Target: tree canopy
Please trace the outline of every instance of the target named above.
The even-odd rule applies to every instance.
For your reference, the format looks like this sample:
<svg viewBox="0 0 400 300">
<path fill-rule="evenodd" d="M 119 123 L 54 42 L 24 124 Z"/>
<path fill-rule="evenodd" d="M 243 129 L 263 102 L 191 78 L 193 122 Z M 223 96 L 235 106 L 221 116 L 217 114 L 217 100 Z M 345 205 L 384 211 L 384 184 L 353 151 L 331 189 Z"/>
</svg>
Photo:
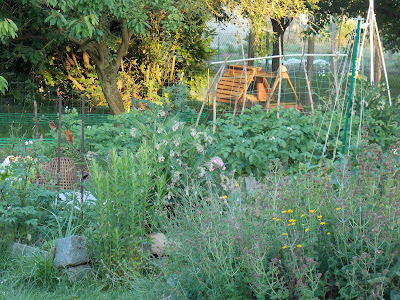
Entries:
<svg viewBox="0 0 400 300">
<path fill-rule="evenodd" d="M 35 74 L 35 81 L 50 84 L 64 85 L 68 82 L 84 94 L 93 93 L 93 89 L 100 89 L 102 98 L 106 100 L 112 113 L 118 114 L 124 111 L 128 101 L 127 92 L 137 95 L 126 87 L 128 80 L 130 88 L 139 86 L 133 81 L 143 81 L 149 93 L 158 91 L 151 81 L 153 76 L 157 86 L 166 83 L 165 77 L 175 80 L 172 74 L 182 69 L 188 77 L 202 67 L 201 62 L 213 53 L 208 47 L 211 40 L 210 36 L 211 32 L 206 25 L 211 15 L 206 3 L 201 0 L 178 1 L 170 0 L 151 1 L 123 0 L 79 1 L 5 0 L 0 2 L 2 14 L 0 18 L 10 20 L 20 28 L 18 38 L 12 41 L 4 39 L 5 44 L 0 54 L 0 72 L 14 77 L 18 74 L 24 74 L 16 80 L 23 80 L 28 74 Z M 93 94 L 98 98 L 97 92 Z"/>
<path fill-rule="evenodd" d="M 172 0 L 151 1 L 123 0 L 80 1 L 48 0 L 46 6 L 49 10 L 49 16 L 44 20 L 58 29 L 60 33 L 79 46 L 81 51 L 86 51 L 94 62 L 96 71 L 106 100 L 113 114 L 119 114 L 125 111 L 121 95 L 117 85 L 117 76 L 123 59 L 127 52 L 133 36 L 146 35 L 146 29 L 150 27 L 150 14 L 157 11 L 166 16 L 159 20 L 158 26 L 174 30 L 179 26 L 181 19 L 180 11 Z"/>
<path fill-rule="evenodd" d="M 18 29 L 15 23 L 11 19 L 0 16 L 0 43 L 5 44 L 9 37 L 14 38 L 17 36 L 17 31 Z M 8 84 L 6 80 L 3 76 L 0 76 L 0 93 L 4 93 L 8 86 Z"/>
</svg>

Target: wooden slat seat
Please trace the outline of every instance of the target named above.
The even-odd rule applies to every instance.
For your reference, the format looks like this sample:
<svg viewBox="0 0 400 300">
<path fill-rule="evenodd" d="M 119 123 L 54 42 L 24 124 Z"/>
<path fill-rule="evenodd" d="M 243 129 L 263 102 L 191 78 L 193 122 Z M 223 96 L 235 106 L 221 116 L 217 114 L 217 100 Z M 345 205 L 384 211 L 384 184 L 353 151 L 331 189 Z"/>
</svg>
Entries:
<svg viewBox="0 0 400 300">
<path fill-rule="evenodd" d="M 236 103 L 239 105 L 243 105 L 244 95 L 249 88 L 252 82 L 255 82 L 256 96 L 247 94 L 246 99 L 246 106 L 250 106 L 262 102 L 264 108 L 268 108 L 277 107 L 278 105 L 275 100 L 274 93 L 280 80 L 287 80 L 288 83 L 295 97 L 296 101 L 295 103 L 279 103 L 279 107 L 283 107 L 285 109 L 293 107 L 299 110 L 303 110 L 303 107 L 300 102 L 296 92 L 288 74 L 286 67 L 282 65 L 280 70 L 277 72 L 263 72 L 261 67 L 246 66 L 246 68 L 242 65 L 228 65 L 226 70 L 223 76 L 217 85 L 216 96 L 216 101 L 233 105 Z M 275 79 L 271 88 L 269 84 L 268 79 Z"/>
<path fill-rule="evenodd" d="M 257 71 L 261 71 L 261 67 L 246 67 L 246 72 L 244 66 L 238 65 L 228 65 L 226 70 L 223 76 L 219 82 L 217 86 L 216 97 L 216 101 L 219 102 L 233 104 L 238 103 L 242 103 L 244 94 L 254 80 L 254 77 Z"/>
</svg>

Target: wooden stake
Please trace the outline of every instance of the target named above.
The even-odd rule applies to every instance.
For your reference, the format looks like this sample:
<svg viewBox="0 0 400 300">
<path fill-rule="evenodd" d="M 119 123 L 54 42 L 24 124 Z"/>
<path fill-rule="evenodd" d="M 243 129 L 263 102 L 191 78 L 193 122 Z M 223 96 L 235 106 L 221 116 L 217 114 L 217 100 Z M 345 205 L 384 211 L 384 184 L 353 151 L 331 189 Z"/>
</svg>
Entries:
<svg viewBox="0 0 400 300">
<path fill-rule="evenodd" d="M 198 126 L 199 122 L 205 106 L 206 101 L 211 90 L 214 85 L 217 78 L 219 78 L 219 75 L 222 71 L 224 67 L 224 65 L 222 65 L 219 69 L 215 76 L 214 77 L 213 82 L 212 80 L 211 86 L 210 84 L 206 93 L 200 110 L 198 116 L 195 126 L 196 127 Z"/>
<path fill-rule="evenodd" d="M 58 143 L 57 162 L 57 174 L 58 176 L 57 185 L 59 185 L 60 179 L 60 171 L 61 153 L 61 126 L 62 108 L 62 97 L 59 91 L 58 100 L 58 106 L 59 110 L 58 115 Z"/>
<path fill-rule="evenodd" d="M 311 108 L 311 111 L 314 116 L 314 109 L 312 95 L 310 80 L 309 81 L 308 73 L 305 61 L 306 60 L 302 59 L 303 62 L 303 66 L 305 77 L 307 88 L 309 100 Z M 303 44 L 303 56 L 305 52 L 305 44 Z"/>
<path fill-rule="evenodd" d="M 38 117 L 37 102 L 38 101 L 34 100 L 34 110 L 35 126 L 35 139 L 39 139 L 38 122 Z"/>
<path fill-rule="evenodd" d="M 216 100 L 217 88 L 216 88 L 214 93 L 213 100 L 213 132 L 217 131 L 216 130 Z M 223 76 L 224 72 L 221 71 L 218 78 L 217 85 L 218 83 L 221 79 Z"/>
<path fill-rule="evenodd" d="M 84 131 L 85 125 L 85 99 L 83 96 L 81 99 L 81 116 L 82 120 L 81 129 L 81 187 L 80 185 L 81 193 L 81 205 L 83 204 L 84 198 L 84 189 L 83 185 L 84 179 L 84 174 L 85 158 L 84 154 L 85 150 L 84 144 L 85 138 L 84 140 L 85 129 Z"/>
<path fill-rule="evenodd" d="M 279 62 L 280 64 L 278 72 L 279 72 L 279 77 L 278 88 L 279 88 L 278 92 L 277 109 L 277 118 L 279 118 L 280 117 L 279 110 L 280 103 L 281 97 L 282 78 L 282 51 L 281 44 L 281 40 L 280 38 L 278 39 L 279 43 L 279 56 L 280 54 Z"/>
<path fill-rule="evenodd" d="M 246 61 L 244 61 L 244 66 L 243 71 L 245 75 L 245 88 L 243 98 L 243 102 L 241 114 L 243 115 L 246 104 L 247 96 L 247 91 L 248 81 L 247 72 Z M 242 57 L 244 59 L 245 59 L 244 48 L 243 44 L 243 40 L 241 39 Z M 237 105 L 238 99 L 236 98 L 234 110 L 233 115 L 236 115 Z"/>
</svg>

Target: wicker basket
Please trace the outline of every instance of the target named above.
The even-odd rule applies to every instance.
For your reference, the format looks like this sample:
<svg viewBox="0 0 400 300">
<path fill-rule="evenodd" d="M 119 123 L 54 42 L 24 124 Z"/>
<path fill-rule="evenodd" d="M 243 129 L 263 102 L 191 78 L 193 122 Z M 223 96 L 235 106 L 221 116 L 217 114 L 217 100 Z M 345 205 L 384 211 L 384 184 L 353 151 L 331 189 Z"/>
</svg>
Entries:
<svg viewBox="0 0 400 300">
<path fill-rule="evenodd" d="M 62 189 L 70 189 L 68 190 L 74 189 L 77 182 L 77 170 L 75 166 L 74 160 L 68 157 L 60 157 L 60 176 L 57 185 Z M 45 185 L 48 184 L 49 175 L 52 181 L 56 181 L 57 177 L 57 157 L 48 162 L 44 163 L 42 166 L 43 173 L 39 177 L 39 184 Z"/>
</svg>

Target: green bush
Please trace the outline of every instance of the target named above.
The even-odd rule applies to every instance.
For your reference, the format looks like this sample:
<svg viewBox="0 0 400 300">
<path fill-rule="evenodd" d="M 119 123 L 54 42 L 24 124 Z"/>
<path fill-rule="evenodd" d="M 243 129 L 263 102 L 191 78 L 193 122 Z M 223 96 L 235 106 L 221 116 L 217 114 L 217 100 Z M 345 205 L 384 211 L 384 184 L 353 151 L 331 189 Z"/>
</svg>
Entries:
<svg viewBox="0 0 400 300">
<path fill-rule="evenodd" d="M 39 161 L 33 159 L 29 157 L 17 159 L 7 168 L 0 175 L 0 232 L 2 237 L 27 242 L 36 241 L 44 236 L 43 230 L 46 226 L 50 226 L 52 216 L 47 212 L 53 208 L 56 193 L 36 184 L 35 180 L 38 173 L 38 169 Z"/>
<path fill-rule="evenodd" d="M 104 157 L 97 157 L 91 166 L 91 179 L 88 188 L 98 200 L 93 207 L 87 207 L 90 211 L 90 229 L 87 234 L 92 241 L 96 261 L 104 265 L 103 274 L 116 275 L 125 279 L 143 272 L 146 266 L 145 262 L 146 258 L 143 248 L 144 243 L 148 243 L 148 234 L 158 229 L 168 218 L 175 208 L 181 204 L 182 194 L 190 192 L 185 186 L 191 177 L 205 180 L 205 170 L 209 167 L 205 154 L 212 139 L 206 132 L 190 128 L 175 118 L 168 120 L 153 118 L 151 114 L 143 123 L 138 120 L 130 121 L 136 126 L 129 129 L 129 144 L 121 145 L 122 150 L 116 147 Z"/>
<path fill-rule="evenodd" d="M 265 176 L 269 170 L 270 163 L 276 159 L 280 159 L 290 172 L 298 171 L 300 163 L 307 164 L 314 163 L 322 156 L 323 142 L 317 139 L 322 114 L 318 113 L 314 116 L 306 116 L 295 110 L 291 109 L 283 111 L 278 119 L 275 110 L 267 112 L 257 106 L 248 110 L 246 114 L 236 116 L 226 115 L 224 119 L 217 120 L 218 128 L 216 135 L 216 142 L 214 145 L 215 154 L 222 157 L 226 160 L 227 166 L 230 170 L 235 170 L 236 174 L 240 176 L 243 173 L 248 175 L 253 174 L 259 177 Z M 320 135 L 326 134 L 326 128 L 325 127 Z M 335 133 L 333 128 L 331 134 Z"/>
</svg>

